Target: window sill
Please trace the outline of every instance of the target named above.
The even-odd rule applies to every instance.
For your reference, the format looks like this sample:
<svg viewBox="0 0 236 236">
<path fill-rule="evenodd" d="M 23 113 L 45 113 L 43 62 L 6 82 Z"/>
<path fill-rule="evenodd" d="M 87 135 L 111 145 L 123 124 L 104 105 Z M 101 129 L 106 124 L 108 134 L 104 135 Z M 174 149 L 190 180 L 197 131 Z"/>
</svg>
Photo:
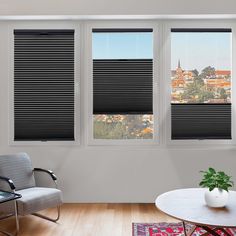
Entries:
<svg viewBox="0 0 236 236">
<path fill-rule="evenodd" d="M 9 144 L 9 146 L 79 146 L 80 144 L 80 142 L 78 141 L 10 141 Z"/>
<path fill-rule="evenodd" d="M 159 146 L 159 140 L 158 140 L 154 138 L 154 139 L 135 139 L 127 140 L 129 139 L 119 140 L 114 140 L 100 139 L 96 139 L 88 140 L 88 146 L 143 146 Z"/>
</svg>

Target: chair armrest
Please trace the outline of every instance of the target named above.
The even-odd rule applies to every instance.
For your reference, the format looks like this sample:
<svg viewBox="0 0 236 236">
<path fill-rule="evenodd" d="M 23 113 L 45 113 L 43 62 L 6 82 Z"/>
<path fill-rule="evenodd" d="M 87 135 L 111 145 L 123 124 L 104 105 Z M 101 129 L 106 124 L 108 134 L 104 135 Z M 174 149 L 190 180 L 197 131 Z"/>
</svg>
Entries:
<svg viewBox="0 0 236 236">
<path fill-rule="evenodd" d="M 40 168 L 34 168 L 33 172 L 34 171 L 37 172 L 35 171 L 40 172 L 44 172 L 50 175 L 53 180 L 56 181 L 57 179 L 56 175 L 53 173 L 53 171 Z"/>
<path fill-rule="evenodd" d="M 0 180 L 7 182 L 11 189 L 11 190 L 15 190 L 16 189 L 14 184 L 12 180 L 11 179 L 6 177 L 0 176 Z"/>
</svg>

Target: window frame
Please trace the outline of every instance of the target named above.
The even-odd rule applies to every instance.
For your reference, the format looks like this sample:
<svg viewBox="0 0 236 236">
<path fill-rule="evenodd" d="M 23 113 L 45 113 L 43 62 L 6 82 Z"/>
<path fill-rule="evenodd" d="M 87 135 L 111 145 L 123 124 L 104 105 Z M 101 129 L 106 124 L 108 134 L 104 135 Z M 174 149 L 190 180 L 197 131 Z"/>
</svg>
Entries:
<svg viewBox="0 0 236 236">
<path fill-rule="evenodd" d="M 165 112 L 167 118 L 165 128 L 166 139 L 165 140 L 166 145 L 172 147 L 181 147 L 185 146 L 190 147 L 208 147 L 223 146 L 234 145 L 236 144 L 235 135 L 235 131 L 236 125 L 234 121 L 236 117 L 235 110 L 236 96 L 234 91 L 236 91 L 236 84 L 233 80 L 236 69 L 236 54 L 232 53 L 235 51 L 236 40 L 235 36 L 236 30 L 236 25 L 234 21 L 206 20 L 194 20 L 190 21 L 182 20 L 178 20 L 176 21 L 170 21 L 165 23 L 164 28 L 163 38 L 166 43 L 164 48 L 163 48 L 165 56 L 164 62 L 165 66 L 163 68 L 164 78 L 168 78 L 165 82 L 165 88 L 166 92 L 165 97 L 164 114 Z M 221 139 L 217 140 L 207 140 L 209 139 L 202 140 L 172 140 L 171 137 L 171 29 L 174 28 L 232 28 L 231 55 L 231 59 L 232 63 L 231 70 L 231 101 L 232 107 L 231 120 L 231 124 L 232 140 L 225 140 Z"/>
<path fill-rule="evenodd" d="M 145 19 L 141 20 L 129 18 L 131 20 L 87 20 L 85 21 L 81 20 L 67 21 L 62 19 L 54 21 L 46 20 L 35 20 L 30 22 L 27 20 L 9 22 L 8 29 L 8 42 L 9 54 L 7 59 L 9 67 L 8 94 L 9 99 L 8 108 L 8 142 L 10 146 L 58 146 L 79 145 L 82 143 L 89 148 L 98 147 L 102 148 L 115 146 L 120 147 L 150 148 L 189 149 L 204 149 L 233 148 L 236 143 L 236 122 L 234 121 L 236 117 L 235 105 L 236 101 L 236 84 L 234 81 L 234 74 L 236 74 L 236 52 L 236 34 L 236 21 L 233 19 L 196 19 L 192 20 L 178 19 L 163 20 L 155 19 L 151 20 Z M 171 43 L 170 38 L 171 34 L 170 29 L 173 28 L 232 28 L 232 76 L 232 85 L 231 89 L 232 93 L 232 140 L 171 140 L 171 115 L 170 111 L 171 101 L 171 78 L 170 74 L 171 70 Z M 63 29 L 75 29 L 75 35 L 75 120 L 74 125 L 75 133 L 75 141 L 49 141 L 45 142 L 39 141 L 14 141 L 14 40 L 13 29 L 31 29 Z M 153 98 L 154 132 L 153 139 L 146 140 L 140 139 L 110 140 L 93 138 L 93 111 L 92 54 L 92 28 L 153 28 L 153 50 L 154 54 L 153 63 Z"/>
<path fill-rule="evenodd" d="M 159 32 L 159 22 L 147 21 L 102 21 L 98 22 L 91 22 L 86 25 L 85 41 L 87 44 L 85 48 L 85 56 L 86 60 L 85 73 L 85 77 L 87 81 L 85 90 L 87 94 L 85 101 L 86 101 L 85 107 L 87 108 L 85 120 L 87 120 L 86 125 L 87 125 L 86 130 L 87 130 L 86 139 L 88 146 L 99 145 L 117 146 L 121 145 L 126 146 L 133 145 L 135 146 L 140 145 L 144 146 L 148 145 L 153 146 L 153 145 L 157 146 L 160 144 L 161 130 L 159 126 L 160 121 L 156 119 L 161 113 L 159 97 L 160 91 L 160 71 L 161 65 L 157 63 L 161 62 L 160 57 L 161 35 Z M 95 139 L 93 136 L 93 72 L 92 43 L 92 28 L 152 28 L 153 30 L 153 110 L 154 130 L 152 139 Z M 156 45 L 155 42 L 159 42 Z"/>
<path fill-rule="evenodd" d="M 9 71 L 9 82 L 8 86 L 9 96 L 9 102 L 8 117 L 9 123 L 8 127 L 9 133 L 8 142 L 10 146 L 50 146 L 54 145 L 57 146 L 80 145 L 81 141 L 80 134 L 81 121 L 81 117 L 80 113 L 81 107 L 80 102 L 81 104 L 80 79 L 81 58 L 80 43 L 81 29 L 80 24 L 62 21 L 55 22 L 41 21 L 34 21 L 30 23 L 29 21 L 20 22 L 14 23 L 9 23 L 10 25 L 8 29 L 9 49 L 9 58 L 8 62 L 10 70 Z M 49 141 L 15 141 L 14 138 L 14 33 L 14 29 L 72 29 L 75 31 L 74 38 L 75 62 L 74 65 L 74 135 L 75 139 L 70 141 Z M 76 62 L 79 61 L 79 63 Z"/>
</svg>

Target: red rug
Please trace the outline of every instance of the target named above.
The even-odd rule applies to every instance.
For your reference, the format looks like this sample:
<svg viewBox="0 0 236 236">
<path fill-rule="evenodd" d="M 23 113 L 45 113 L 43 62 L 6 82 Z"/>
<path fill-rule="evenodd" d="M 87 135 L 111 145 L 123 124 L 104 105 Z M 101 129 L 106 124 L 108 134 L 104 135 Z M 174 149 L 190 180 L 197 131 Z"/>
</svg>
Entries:
<svg viewBox="0 0 236 236">
<path fill-rule="evenodd" d="M 133 236 L 180 236 L 184 235 L 184 231 L 182 223 L 181 222 L 179 223 L 134 223 L 132 224 L 132 228 Z M 197 228 L 193 234 L 191 235 L 194 236 L 198 236 L 206 232 L 200 228 Z M 236 236 L 236 228 L 231 228 L 233 229 L 227 229 L 227 231 L 230 235 L 235 236 Z M 223 236 L 225 235 L 220 231 L 216 231 Z M 191 229 L 191 225 L 187 225 L 187 229 Z"/>
</svg>

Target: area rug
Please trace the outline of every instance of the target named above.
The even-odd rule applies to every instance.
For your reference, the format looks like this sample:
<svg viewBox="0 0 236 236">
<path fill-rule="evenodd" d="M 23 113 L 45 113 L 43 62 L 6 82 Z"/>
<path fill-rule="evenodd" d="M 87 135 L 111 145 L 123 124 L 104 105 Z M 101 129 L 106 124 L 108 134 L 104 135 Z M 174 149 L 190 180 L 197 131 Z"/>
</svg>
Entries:
<svg viewBox="0 0 236 236">
<path fill-rule="evenodd" d="M 184 235 L 184 231 L 182 223 L 168 223 L 162 222 L 164 223 L 133 223 L 132 226 L 132 235 L 135 236 L 180 236 Z M 193 236 L 200 236 L 200 235 L 205 233 L 206 231 L 198 227 L 192 235 Z M 227 231 L 230 235 L 235 236 L 236 236 L 236 230 L 235 228 L 233 229 L 227 229 Z M 187 229 L 187 230 L 191 228 L 191 225 L 186 225 Z M 225 235 L 222 232 L 218 231 L 217 232 L 223 236 Z"/>
</svg>

